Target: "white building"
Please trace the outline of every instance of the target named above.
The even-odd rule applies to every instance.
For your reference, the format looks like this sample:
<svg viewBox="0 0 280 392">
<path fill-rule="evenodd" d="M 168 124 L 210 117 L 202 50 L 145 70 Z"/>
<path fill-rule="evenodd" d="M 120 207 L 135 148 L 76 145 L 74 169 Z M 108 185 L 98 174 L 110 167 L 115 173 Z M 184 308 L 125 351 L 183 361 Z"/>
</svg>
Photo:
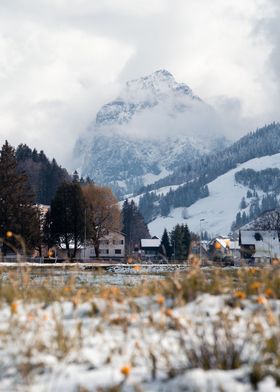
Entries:
<svg viewBox="0 0 280 392">
<path fill-rule="evenodd" d="M 122 233 L 116 232 L 110 232 L 109 234 L 100 239 L 99 252 L 100 252 L 99 257 L 102 259 L 123 259 L 125 256 L 125 237 Z M 81 254 L 81 258 L 92 259 L 96 258 L 95 250 L 93 245 L 89 245 L 84 249 L 82 249 Z"/>
<path fill-rule="evenodd" d="M 258 262 L 266 262 L 272 259 L 280 259 L 280 245 L 277 231 L 268 231 L 250 230 L 246 231 L 241 229 L 240 234 L 240 241 L 241 256 L 245 259 L 249 259 L 251 258 Z"/>
</svg>

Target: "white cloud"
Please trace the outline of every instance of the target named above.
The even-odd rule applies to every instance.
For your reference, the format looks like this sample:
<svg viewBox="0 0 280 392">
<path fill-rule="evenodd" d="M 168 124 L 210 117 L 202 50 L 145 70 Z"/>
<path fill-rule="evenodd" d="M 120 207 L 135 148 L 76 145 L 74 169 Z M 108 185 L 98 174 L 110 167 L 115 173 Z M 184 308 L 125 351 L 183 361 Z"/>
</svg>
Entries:
<svg viewBox="0 0 280 392">
<path fill-rule="evenodd" d="M 2 93 L 0 97 L 0 119 L 1 129 L 0 134 L 2 141 L 6 138 L 13 143 L 25 142 L 40 149 L 44 149 L 51 155 L 55 155 L 59 161 L 65 161 L 72 149 L 76 139 L 92 119 L 94 112 L 108 97 L 105 85 L 110 84 L 109 95 L 113 87 L 118 74 L 132 51 L 128 46 L 112 39 L 89 35 L 81 30 L 59 31 L 49 31 L 44 27 L 30 27 L 29 23 L 20 27 L 20 31 L 6 38 L 3 34 L 0 39 L 0 85 Z M 119 61 L 111 67 L 117 57 Z M 107 81 L 103 76 L 107 74 Z"/>
<path fill-rule="evenodd" d="M 278 74 L 279 64 L 279 3 L 271 0 L 185 0 L 56 0 L 1 0 L 0 8 L 0 142 L 7 139 L 14 144 L 25 142 L 55 156 L 59 162 L 65 163 L 78 136 L 94 118 L 95 113 L 102 104 L 116 96 L 122 83 L 126 80 L 150 73 L 159 68 L 169 69 L 179 81 L 184 81 L 207 102 L 214 105 L 224 119 L 225 130 L 234 137 L 265 122 L 278 120 L 279 94 Z"/>
</svg>

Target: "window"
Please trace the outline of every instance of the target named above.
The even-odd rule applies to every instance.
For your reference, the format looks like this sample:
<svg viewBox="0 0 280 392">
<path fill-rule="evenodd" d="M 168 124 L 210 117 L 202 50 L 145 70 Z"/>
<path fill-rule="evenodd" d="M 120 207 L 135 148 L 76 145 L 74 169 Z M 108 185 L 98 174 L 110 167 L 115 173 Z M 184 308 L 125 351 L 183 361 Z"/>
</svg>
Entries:
<svg viewBox="0 0 280 392">
<path fill-rule="evenodd" d="M 113 244 L 116 245 L 123 245 L 124 241 L 122 240 L 113 240 Z"/>
<path fill-rule="evenodd" d="M 122 253 L 121 249 L 115 249 L 115 254 L 121 254 Z"/>
<path fill-rule="evenodd" d="M 263 241 L 263 238 L 261 234 L 257 232 L 256 234 L 255 232 L 255 236 L 254 236 L 256 241 Z"/>
<path fill-rule="evenodd" d="M 101 249 L 100 252 L 100 254 L 109 254 L 109 249 Z"/>
</svg>

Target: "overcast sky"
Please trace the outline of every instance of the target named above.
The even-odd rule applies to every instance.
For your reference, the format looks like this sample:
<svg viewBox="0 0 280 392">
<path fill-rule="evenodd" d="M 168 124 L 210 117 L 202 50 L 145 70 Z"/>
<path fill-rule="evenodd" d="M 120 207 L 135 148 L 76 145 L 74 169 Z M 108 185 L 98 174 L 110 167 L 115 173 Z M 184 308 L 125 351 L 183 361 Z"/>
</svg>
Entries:
<svg viewBox="0 0 280 392">
<path fill-rule="evenodd" d="M 228 128 L 234 138 L 267 122 L 279 120 L 280 88 L 280 29 L 279 25 L 280 11 L 280 0 L 92 0 L 0 0 L 0 143 L 7 139 L 14 145 L 24 142 L 38 149 L 44 149 L 50 157 L 55 156 L 59 163 L 69 165 L 69 157 L 77 138 L 94 118 L 99 107 L 116 96 L 126 80 L 145 75 L 162 68 L 168 69 L 178 81 L 187 83 L 198 96 L 215 107 L 231 124 Z"/>
</svg>

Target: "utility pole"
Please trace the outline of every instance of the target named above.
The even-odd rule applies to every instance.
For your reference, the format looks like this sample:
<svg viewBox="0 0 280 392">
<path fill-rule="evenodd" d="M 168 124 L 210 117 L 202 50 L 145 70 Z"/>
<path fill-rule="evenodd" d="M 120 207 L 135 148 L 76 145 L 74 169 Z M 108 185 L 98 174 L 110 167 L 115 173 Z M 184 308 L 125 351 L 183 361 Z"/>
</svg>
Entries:
<svg viewBox="0 0 280 392">
<path fill-rule="evenodd" d="M 86 207 L 84 213 L 85 214 L 84 219 L 84 262 L 86 258 L 86 240 L 87 232 L 86 228 L 87 224 Z"/>
<path fill-rule="evenodd" d="M 201 219 L 200 220 L 200 261 L 202 264 L 202 222 L 206 220 L 203 218 Z"/>
</svg>

